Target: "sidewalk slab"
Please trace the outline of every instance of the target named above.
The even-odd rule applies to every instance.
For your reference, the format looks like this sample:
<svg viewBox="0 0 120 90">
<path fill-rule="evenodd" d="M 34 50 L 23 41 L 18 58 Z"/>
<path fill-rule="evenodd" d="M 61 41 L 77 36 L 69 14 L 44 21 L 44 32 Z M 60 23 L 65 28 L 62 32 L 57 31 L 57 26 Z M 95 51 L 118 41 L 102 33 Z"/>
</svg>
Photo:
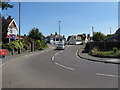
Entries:
<svg viewBox="0 0 120 90">
<path fill-rule="evenodd" d="M 96 57 L 92 56 L 87 53 L 83 53 L 81 52 L 85 49 L 81 48 L 80 48 L 77 53 L 77 54 L 80 58 L 92 61 L 100 62 L 107 63 L 116 64 L 120 64 L 120 58 L 104 58 Z"/>
</svg>

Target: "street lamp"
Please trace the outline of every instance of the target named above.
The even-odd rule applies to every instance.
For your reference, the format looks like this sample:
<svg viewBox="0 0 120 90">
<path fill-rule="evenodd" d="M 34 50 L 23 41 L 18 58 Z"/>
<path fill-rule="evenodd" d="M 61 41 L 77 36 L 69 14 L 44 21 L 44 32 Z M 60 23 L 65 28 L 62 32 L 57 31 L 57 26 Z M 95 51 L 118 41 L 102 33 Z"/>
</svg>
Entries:
<svg viewBox="0 0 120 90">
<path fill-rule="evenodd" d="M 59 36 L 60 34 L 60 22 L 62 21 L 59 21 Z"/>
<path fill-rule="evenodd" d="M 19 2 L 19 41 L 20 39 L 20 28 L 21 30 L 20 25 L 20 21 L 21 17 L 20 19 L 21 8 L 20 1 Z M 21 49 L 18 49 L 18 54 L 20 54 L 21 53 Z"/>
<path fill-rule="evenodd" d="M 19 41 L 20 39 L 20 28 L 21 30 L 20 25 L 20 21 L 21 17 L 20 19 L 21 8 L 20 1 L 19 2 Z"/>
<path fill-rule="evenodd" d="M 94 35 L 94 27 L 92 25 L 92 35 Z"/>
</svg>

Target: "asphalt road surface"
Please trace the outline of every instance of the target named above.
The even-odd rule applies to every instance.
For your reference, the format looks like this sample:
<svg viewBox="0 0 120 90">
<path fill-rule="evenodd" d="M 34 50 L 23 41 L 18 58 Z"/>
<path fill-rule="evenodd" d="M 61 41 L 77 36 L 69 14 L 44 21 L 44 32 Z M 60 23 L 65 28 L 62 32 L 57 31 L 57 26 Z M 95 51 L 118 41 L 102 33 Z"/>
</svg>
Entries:
<svg viewBox="0 0 120 90">
<path fill-rule="evenodd" d="M 3 64 L 2 69 L 2 78 L 3 76 L 2 84 L 3 88 L 118 88 L 118 78 L 120 78 L 120 77 L 118 74 L 118 65 L 116 64 L 105 64 L 105 63 L 89 61 L 81 59 L 76 55 L 77 50 L 81 47 L 79 46 L 68 46 L 64 49 L 66 50 L 52 50 L 39 53 L 37 53 L 30 55 L 25 55 L 14 58 Z"/>
</svg>

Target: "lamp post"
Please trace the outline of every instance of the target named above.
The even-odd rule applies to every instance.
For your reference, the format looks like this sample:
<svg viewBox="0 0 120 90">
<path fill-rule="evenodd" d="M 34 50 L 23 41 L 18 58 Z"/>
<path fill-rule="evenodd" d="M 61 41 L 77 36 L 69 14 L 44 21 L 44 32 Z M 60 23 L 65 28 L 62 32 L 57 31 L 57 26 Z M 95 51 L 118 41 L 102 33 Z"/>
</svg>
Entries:
<svg viewBox="0 0 120 90">
<path fill-rule="evenodd" d="M 94 35 L 94 27 L 92 25 L 92 35 Z"/>
<path fill-rule="evenodd" d="M 61 21 L 59 21 L 59 36 L 60 34 L 60 25 Z"/>
<path fill-rule="evenodd" d="M 20 17 L 21 9 L 21 5 L 19 0 L 19 41 L 20 39 L 20 32 L 21 34 L 20 30 L 21 28 L 20 29 L 20 25 L 21 15 Z"/>
<path fill-rule="evenodd" d="M 21 9 L 20 0 L 19 2 L 19 41 L 20 39 L 20 28 L 21 30 L 20 26 L 20 22 L 21 18 L 20 19 L 21 15 L 20 17 Z M 21 52 L 21 49 L 18 49 L 18 54 L 22 53 Z"/>
</svg>

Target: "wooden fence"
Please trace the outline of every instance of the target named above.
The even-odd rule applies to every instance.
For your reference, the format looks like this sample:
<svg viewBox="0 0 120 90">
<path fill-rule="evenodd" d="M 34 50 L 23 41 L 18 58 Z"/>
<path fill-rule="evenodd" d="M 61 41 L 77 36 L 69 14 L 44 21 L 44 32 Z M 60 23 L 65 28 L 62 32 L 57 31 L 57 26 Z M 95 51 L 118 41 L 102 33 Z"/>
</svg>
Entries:
<svg viewBox="0 0 120 90">
<path fill-rule="evenodd" d="M 90 42 L 86 44 L 85 48 L 85 52 L 87 52 L 91 51 L 91 49 L 95 47 L 99 48 L 99 50 L 104 51 L 109 51 L 114 49 L 112 48 L 115 48 L 120 49 L 120 42 Z"/>
</svg>

